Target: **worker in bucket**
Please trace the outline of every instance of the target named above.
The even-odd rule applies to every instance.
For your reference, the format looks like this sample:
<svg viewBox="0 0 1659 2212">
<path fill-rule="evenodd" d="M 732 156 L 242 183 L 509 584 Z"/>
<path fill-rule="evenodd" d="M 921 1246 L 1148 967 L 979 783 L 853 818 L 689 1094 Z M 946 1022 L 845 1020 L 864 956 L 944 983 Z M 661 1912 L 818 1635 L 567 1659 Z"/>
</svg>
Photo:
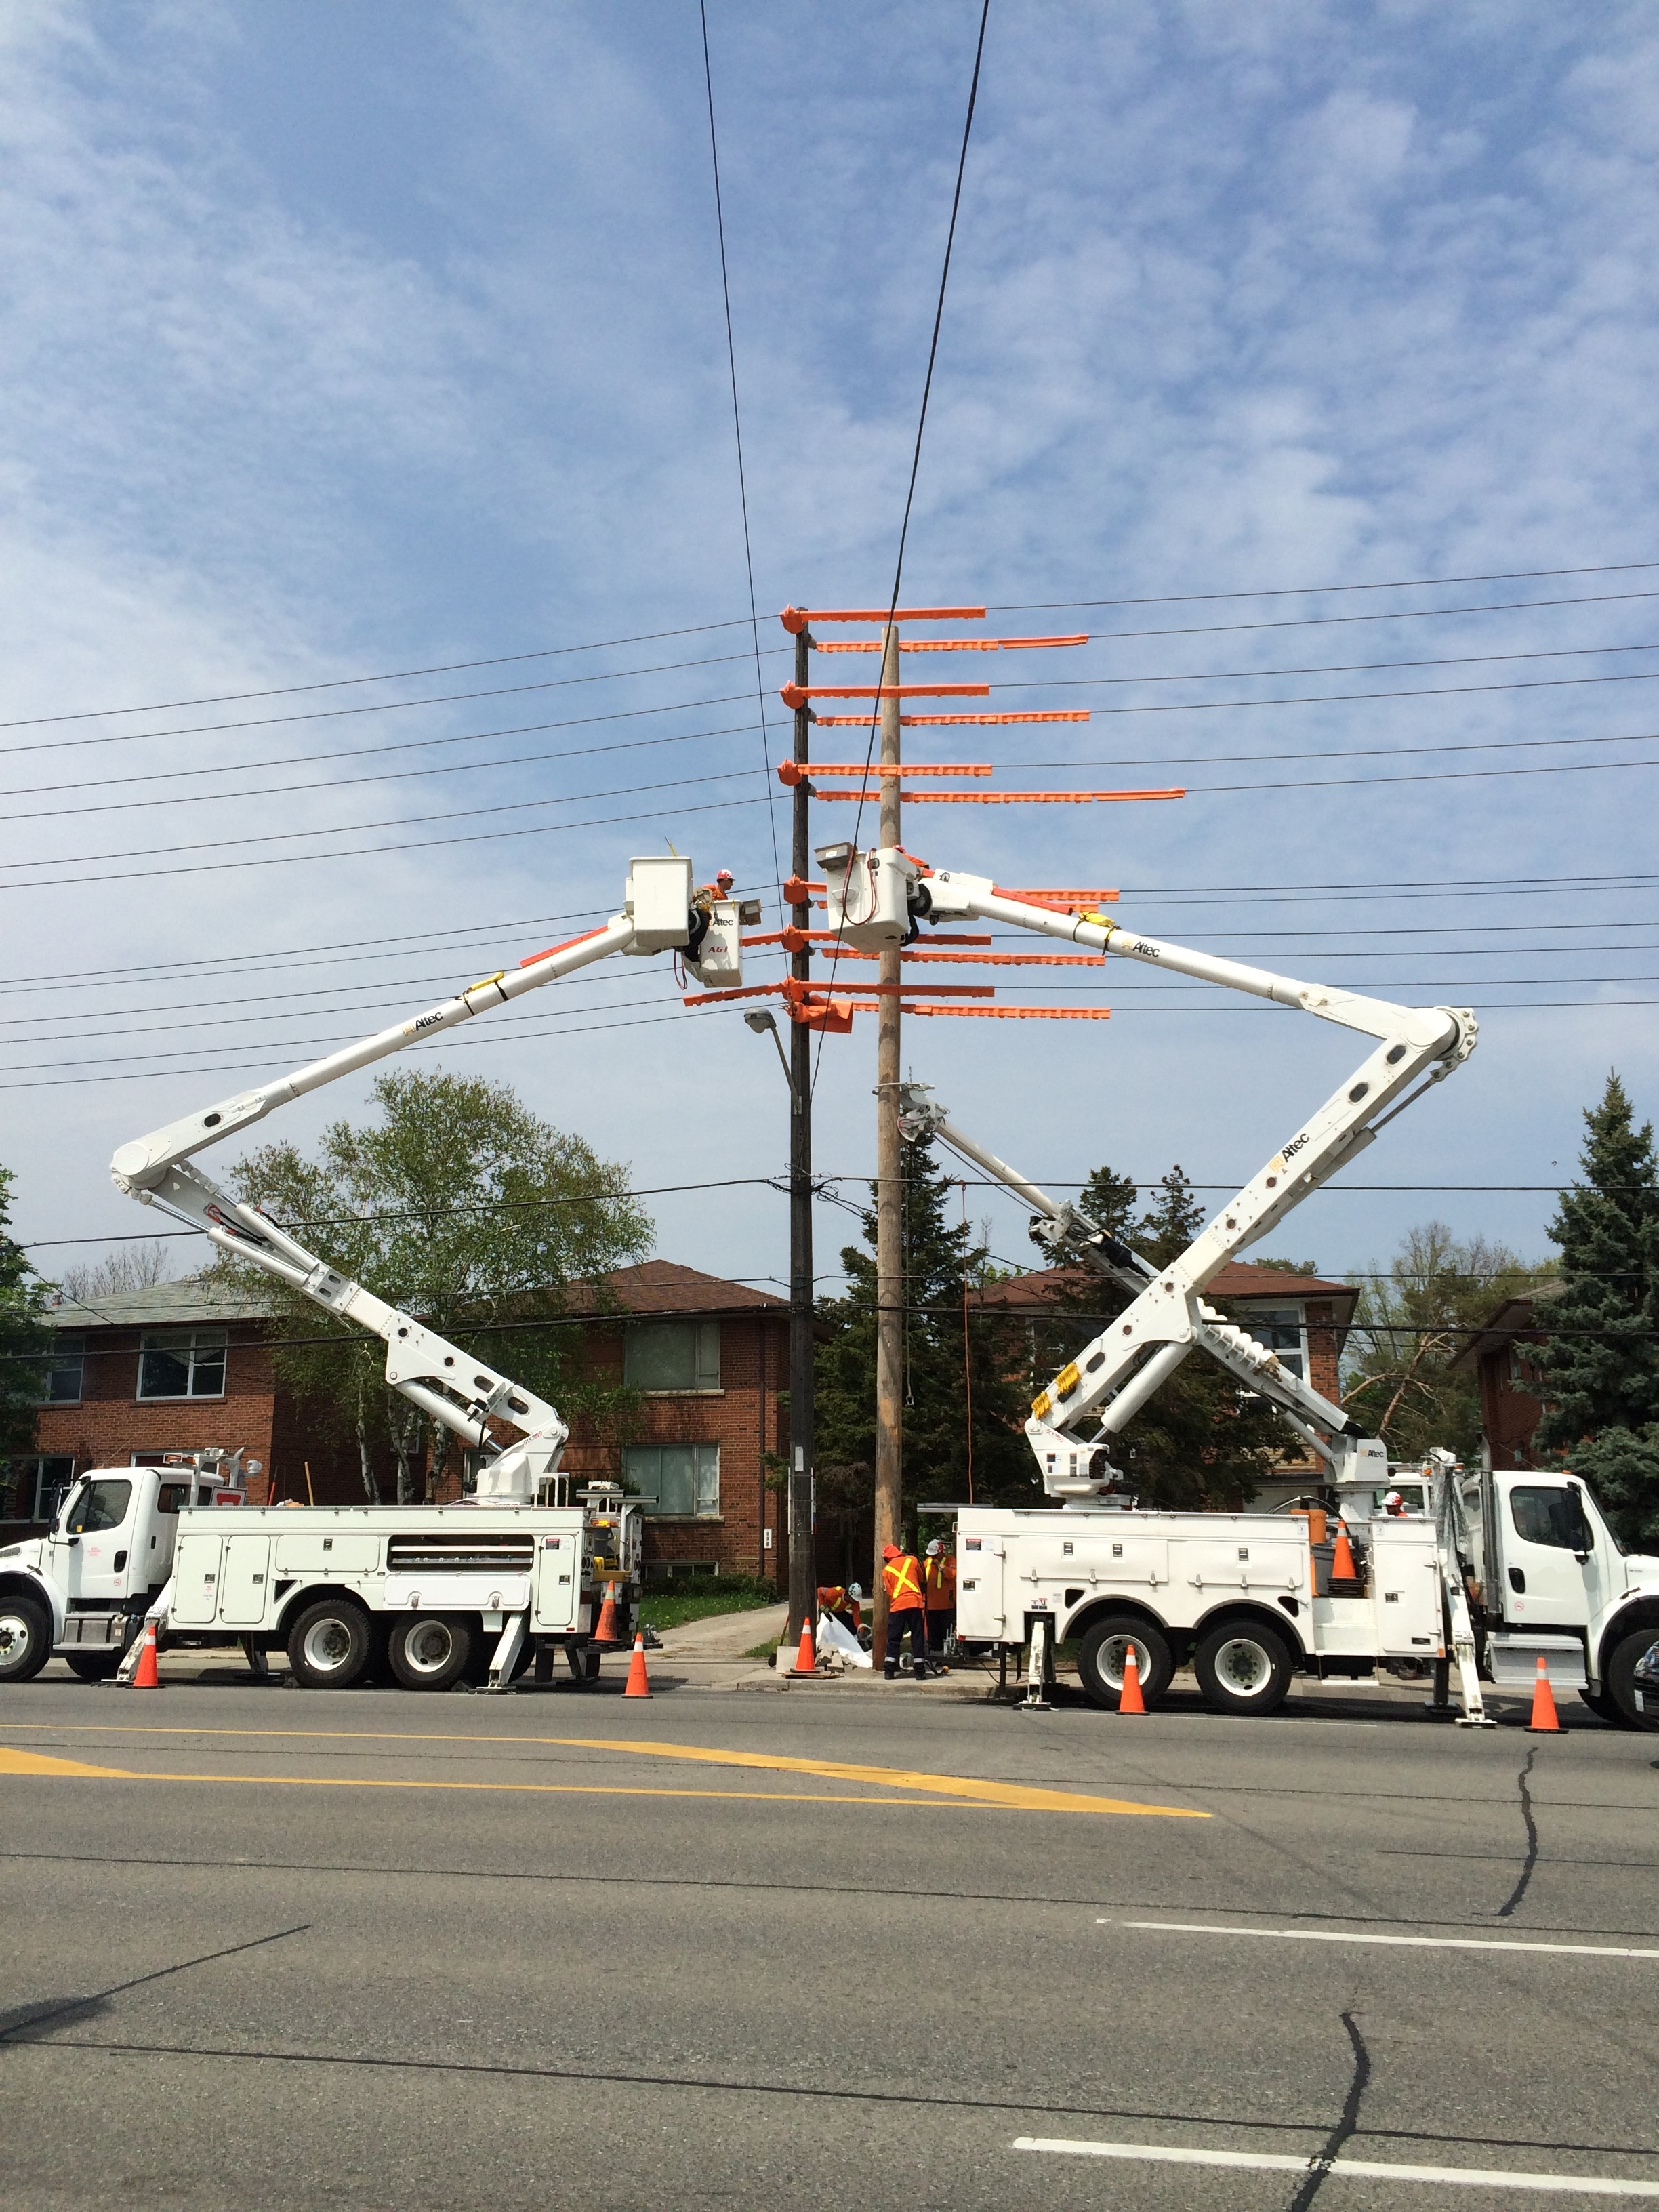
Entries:
<svg viewBox="0 0 1659 2212">
<path fill-rule="evenodd" d="M 910 1635 L 914 1679 L 925 1680 L 928 1670 L 927 1621 L 921 1565 L 915 1556 L 890 1543 L 884 1547 L 883 1582 L 889 1604 L 884 1677 L 890 1681 L 898 1676 L 901 1641 L 907 1632 Z"/>
<path fill-rule="evenodd" d="M 953 1547 L 937 1538 L 928 1543 L 923 1563 L 923 1573 L 927 1640 L 931 1658 L 936 1671 L 945 1672 L 942 1662 L 955 1625 L 957 1565 Z"/>
</svg>

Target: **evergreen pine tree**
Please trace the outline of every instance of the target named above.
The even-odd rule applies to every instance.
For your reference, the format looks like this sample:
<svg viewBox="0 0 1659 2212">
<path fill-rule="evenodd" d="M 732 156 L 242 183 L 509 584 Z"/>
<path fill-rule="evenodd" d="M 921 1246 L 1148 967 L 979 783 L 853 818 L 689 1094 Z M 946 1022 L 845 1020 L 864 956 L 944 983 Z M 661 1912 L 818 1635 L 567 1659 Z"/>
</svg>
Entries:
<svg viewBox="0 0 1659 2212">
<path fill-rule="evenodd" d="M 1285 1442 L 1285 1430 L 1266 1402 L 1243 1392 L 1236 1381 L 1199 1351 L 1191 1354 L 1109 1444 L 1110 1457 L 1146 1504 L 1171 1508 L 1231 1508 L 1248 1500 Z M 1139 1222 L 1133 1218 L 1137 1194 L 1133 1182 L 1105 1166 L 1096 1169 L 1083 1188 L 1079 1209 L 1159 1266 L 1189 1247 L 1204 1226 L 1205 1214 L 1178 1164 L 1161 1179 Z M 1104 1279 L 1079 1276 L 1060 1287 L 1051 1321 L 1040 1333 L 1042 1360 L 1049 1374 L 1076 1356 L 1087 1336 L 1098 1334 L 1130 1304 L 1130 1293 Z"/>
<path fill-rule="evenodd" d="M 42 1320 L 50 1286 L 34 1274 L 24 1251 L 9 1236 L 11 1172 L 0 1166 L 0 1454 L 28 1449 L 34 1442 L 36 1410 L 41 1394 L 40 1359 L 50 1347 L 50 1337 Z"/>
<path fill-rule="evenodd" d="M 1592 1485 L 1626 1542 L 1659 1545 L 1659 1178 L 1650 1123 L 1635 1128 L 1629 1097 L 1614 1073 L 1597 1108 L 1588 1111 L 1581 1179 L 1561 1194 L 1559 1212 L 1549 1232 L 1562 1251 L 1563 1294 L 1547 1306 L 1548 1335 L 1534 1356 L 1548 1406 L 1536 1435 L 1540 1448 L 1557 1450 Z"/>
<path fill-rule="evenodd" d="M 970 1425 L 974 1500 L 988 1504 L 1036 1504 L 1042 1498 L 1034 1464 L 1021 1429 L 1028 1408 L 1015 1324 L 974 1307 L 970 1294 L 986 1279 L 988 1253 L 968 1223 L 951 1217 L 958 1209 L 954 1188 L 926 1140 L 902 1145 L 904 1313 L 903 1426 L 904 1516 L 908 1522 L 918 1499 L 968 1498 Z M 868 1510 L 873 1496 L 877 1335 L 876 1217 L 872 1207 L 861 1215 L 865 1247 L 848 1246 L 841 1254 L 848 1286 L 843 1296 L 819 1300 L 818 1315 L 830 1333 L 817 1352 L 816 1447 L 820 1516 L 848 1523 Z M 969 1295 L 964 1340 L 964 1285 Z"/>
</svg>

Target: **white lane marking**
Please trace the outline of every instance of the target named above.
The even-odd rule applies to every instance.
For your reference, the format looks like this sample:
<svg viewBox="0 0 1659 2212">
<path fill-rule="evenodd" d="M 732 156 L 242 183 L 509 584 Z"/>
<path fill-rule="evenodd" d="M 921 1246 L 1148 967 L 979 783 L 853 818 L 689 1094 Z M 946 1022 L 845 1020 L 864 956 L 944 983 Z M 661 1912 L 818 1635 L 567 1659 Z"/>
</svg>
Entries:
<svg viewBox="0 0 1659 2212">
<path fill-rule="evenodd" d="M 1014 2149 L 1054 2154 L 1307 2174 L 1316 2171 L 1334 2175 L 1412 2182 L 1651 2199 L 1659 2198 L 1659 2184 L 1579 2175 L 1396 2164 L 1337 2157 L 1332 2159 L 1086 2141 L 1019 2137 L 1012 2145 Z"/>
<path fill-rule="evenodd" d="M 1492 1939 L 1453 1938 L 1286 1929 L 1272 1929 L 1133 1920 L 1119 1922 L 1100 1917 L 1095 1925 L 1119 1924 L 1131 1929 L 1219 1936 L 1411 1948 L 1445 1948 L 1506 1952 L 1527 1952 L 1615 1958 L 1659 1960 L 1659 1949 Z"/>
</svg>

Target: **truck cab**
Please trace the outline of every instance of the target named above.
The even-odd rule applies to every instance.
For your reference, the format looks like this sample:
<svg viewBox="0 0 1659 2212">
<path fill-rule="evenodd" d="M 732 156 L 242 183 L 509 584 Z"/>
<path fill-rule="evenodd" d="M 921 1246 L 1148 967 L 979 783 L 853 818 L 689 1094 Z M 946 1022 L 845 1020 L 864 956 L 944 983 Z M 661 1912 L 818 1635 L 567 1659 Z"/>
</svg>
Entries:
<svg viewBox="0 0 1659 2212">
<path fill-rule="evenodd" d="M 172 1575 L 181 1511 L 189 1507 L 243 1504 L 243 1474 L 238 1457 L 213 1451 L 161 1466 L 94 1468 L 80 1474 L 65 1493 L 46 1536 L 0 1551 L 0 1682 L 28 1680 L 56 1652 L 86 1680 L 112 1676 L 141 1619 Z"/>
<path fill-rule="evenodd" d="M 1464 1477 L 1461 1491 L 1469 1524 L 1488 1662 L 1495 1682 L 1511 1687 L 1530 1687 L 1539 1656 L 1545 1657 L 1553 1686 L 1582 1688 L 1589 1703 L 1606 1717 L 1659 1723 L 1659 1714 L 1648 1714 L 1633 1670 L 1659 1637 L 1659 1559 L 1625 1551 L 1586 1485 L 1565 1470 L 1499 1470 Z"/>
</svg>

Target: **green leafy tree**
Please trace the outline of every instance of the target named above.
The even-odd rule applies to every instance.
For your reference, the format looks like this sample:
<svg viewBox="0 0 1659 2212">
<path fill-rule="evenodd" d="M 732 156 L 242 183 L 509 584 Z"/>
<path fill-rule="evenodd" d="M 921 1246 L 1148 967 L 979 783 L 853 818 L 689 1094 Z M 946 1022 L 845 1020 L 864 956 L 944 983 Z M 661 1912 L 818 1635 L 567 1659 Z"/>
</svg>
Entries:
<svg viewBox="0 0 1659 2212">
<path fill-rule="evenodd" d="M 1494 1306 L 1547 1279 L 1552 1267 L 1526 1262 L 1505 1243 L 1480 1237 L 1460 1238 L 1443 1222 L 1432 1221 L 1411 1228 L 1386 1270 L 1373 1262 L 1361 1289 L 1347 1347 L 1343 1405 L 1368 1431 L 1382 1438 L 1393 1456 L 1410 1459 L 1437 1443 L 1469 1460 L 1479 1453 L 1480 1418 L 1475 1379 L 1451 1366 Z"/>
<path fill-rule="evenodd" d="M 966 1498 L 971 1435 L 972 1486 L 975 1503 L 1035 1504 L 1042 1495 L 1021 1428 L 1027 1411 L 1016 1331 L 1002 1316 L 975 1309 L 971 1293 L 988 1279 L 988 1252 L 966 1221 L 952 1221 L 954 1189 L 926 1140 L 903 1144 L 904 1518 L 921 1498 Z M 869 1508 L 874 1494 L 877 1327 L 876 1216 L 872 1209 L 861 1214 L 865 1244 L 842 1249 L 847 1292 L 818 1301 L 818 1315 L 828 1333 L 817 1358 L 816 1434 L 820 1512 L 848 1521 Z"/>
<path fill-rule="evenodd" d="M 467 1350 L 572 1413 L 605 1423 L 623 1407 L 625 1395 L 584 1378 L 568 1349 L 568 1331 L 531 1325 L 562 1316 L 570 1283 L 600 1284 L 607 1271 L 645 1256 L 653 1238 L 650 1220 L 627 1192 L 628 1170 L 532 1115 L 509 1086 L 448 1073 L 383 1074 L 372 1089 L 380 1119 L 366 1126 L 332 1122 L 310 1158 L 286 1142 L 261 1148 L 238 1166 L 235 1188 L 338 1268 L 396 1306 L 416 1312 Z M 279 1368 L 294 1392 L 356 1436 L 366 1495 L 377 1498 L 376 1448 L 389 1442 L 397 1463 L 398 1502 L 411 1500 L 419 1475 L 429 1496 L 443 1468 L 452 1433 L 426 1418 L 383 1382 L 381 1346 L 279 1284 L 273 1291 L 289 1341 L 278 1346 Z"/>
<path fill-rule="evenodd" d="M 1537 1431 L 1540 1447 L 1558 1451 L 1592 1485 L 1626 1543 L 1659 1546 L 1659 1182 L 1650 1122 L 1637 1128 L 1629 1097 L 1616 1073 L 1610 1075 L 1600 1105 L 1588 1111 L 1580 1179 L 1564 1192 L 1549 1233 L 1560 1249 L 1564 1291 L 1547 1308 L 1548 1335 L 1533 1356 L 1548 1406 Z"/>
<path fill-rule="evenodd" d="M 1268 1407 L 1198 1352 L 1179 1366 L 1109 1446 L 1110 1457 L 1138 1494 L 1149 1504 L 1182 1509 L 1229 1508 L 1248 1501 L 1283 1446 L 1286 1431 Z M 1165 1264 L 1192 1244 L 1206 1218 L 1183 1170 L 1177 1164 L 1162 1177 L 1137 1218 L 1137 1186 L 1106 1165 L 1095 1169 L 1079 1196 L 1079 1210 L 1157 1265 Z M 1110 1281 L 1079 1274 L 1060 1285 L 1050 1321 L 1036 1333 L 1044 1377 L 1074 1358 L 1087 1338 L 1098 1334 L 1131 1303 L 1131 1294 Z"/>
<path fill-rule="evenodd" d="M 49 1351 L 51 1340 L 43 1318 L 52 1287 L 34 1273 L 23 1250 L 9 1236 L 13 1173 L 0 1166 L 0 1455 L 28 1450 L 34 1443 L 37 1406 L 40 1393 L 40 1358 Z"/>
</svg>

